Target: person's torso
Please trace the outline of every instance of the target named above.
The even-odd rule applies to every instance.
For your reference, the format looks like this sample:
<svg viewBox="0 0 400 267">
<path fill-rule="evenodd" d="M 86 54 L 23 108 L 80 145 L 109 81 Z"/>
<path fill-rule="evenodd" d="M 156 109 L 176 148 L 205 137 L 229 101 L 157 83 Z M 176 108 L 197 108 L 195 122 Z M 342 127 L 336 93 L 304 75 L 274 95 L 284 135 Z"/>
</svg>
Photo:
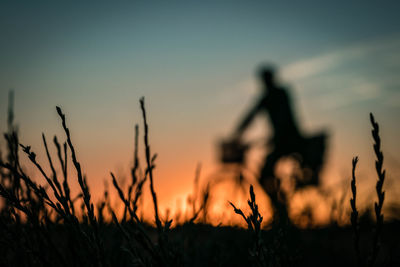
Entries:
<svg viewBox="0 0 400 267">
<path fill-rule="evenodd" d="M 263 102 L 263 106 L 269 117 L 274 131 L 275 138 L 282 139 L 293 138 L 298 136 L 299 134 L 298 128 L 296 124 L 292 110 L 290 101 L 288 96 L 285 90 L 281 88 L 277 88 L 270 91 L 264 98 Z"/>
</svg>

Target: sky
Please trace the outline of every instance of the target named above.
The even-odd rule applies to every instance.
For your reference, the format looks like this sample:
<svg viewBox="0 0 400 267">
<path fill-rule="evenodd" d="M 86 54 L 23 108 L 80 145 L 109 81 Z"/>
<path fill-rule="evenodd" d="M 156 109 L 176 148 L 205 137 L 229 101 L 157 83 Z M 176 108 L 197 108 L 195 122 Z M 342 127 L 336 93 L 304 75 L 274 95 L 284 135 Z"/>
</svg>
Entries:
<svg viewBox="0 0 400 267">
<path fill-rule="evenodd" d="M 400 102 L 400 22 L 398 18 L 399 5 L 397 1 L 316 1 L 190 1 L 97 1 L 93 2 L 73 1 L 1 1 L 0 9 L 0 130 L 6 130 L 7 93 L 12 88 L 15 93 L 15 112 L 22 143 L 31 145 L 44 162 L 41 132 L 50 138 L 54 135 L 64 137 L 54 106 L 59 105 L 66 114 L 74 143 L 95 198 L 101 197 L 105 179 L 110 183 L 109 171 L 113 171 L 120 177 L 126 176 L 132 163 L 135 124 L 142 126 L 139 99 L 144 95 L 149 120 L 151 150 L 158 154 L 155 173 L 160 204 L 163 210 L 185 204 L 187 196 L 191 193 L 196 166 L 201 163 L 201 180 L 211 179 L 218 169 L 217 142 L 230 135 L 242 116 L 261 92 L 255 76 L 256 68 L 263 63 L 271 63 L 279 69 L 279 81 L 290 90 L 301 129 L 309 137 L 323 130 L 329 133 L 327 160 L 323 172 L 321 189 L 338 193 L 349 178 L 352 157 L 358 155 L 362 199 L 370 201 L 374 188 L 374 158 L 370 133 L 369 112 L 373 112 L 381 127 L 382 144 L 388 176 L 387 185 L 393 195 L 400 190 L 395 177 L 399 170 Z M 248 140 L 263 139 L 271 133 L 268 121 L 261 117 L 255 121 L 247 135 Z M 251 151 L 249 169 L 256 172 L 262 163 L 263 148 L 257 147 Z M 314 200 L 319 191 L 295 196 L 299 207 Z M 236 191 L 220 198 L 239 199 Z M 226 200 L 221 200 L 221 211 L 226 208 Z"/>
</svg>

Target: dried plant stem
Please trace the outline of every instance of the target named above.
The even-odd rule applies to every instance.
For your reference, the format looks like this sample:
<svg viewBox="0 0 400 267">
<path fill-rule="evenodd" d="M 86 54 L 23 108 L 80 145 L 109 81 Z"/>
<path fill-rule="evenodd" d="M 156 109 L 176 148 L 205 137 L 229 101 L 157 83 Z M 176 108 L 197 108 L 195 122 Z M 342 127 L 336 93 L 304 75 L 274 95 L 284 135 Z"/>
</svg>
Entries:
<svg viewBox="0 0 400 267">
<path fill-rule="evenodd" d="M 241 209 L 236 207 L 233 203 L 229 202 L 233 208 L 235 213 L 239 215 L 246 221 L 249 231 L 252 232 L 253 238 L 253 243 L 254 241 L 253 248 L 249 251 L 250 255 L 253 259 L 256 266 L 266 266 L 266 248 L 263 240 L 261 236 L 261 225 L 263 218 L 259 212 L 258 206 L 256 202 L 253 186 L 250 184 L 250 199 L 248 200 L 248 204 L 251 210 L 251 214 L 246 216 Z"/>
<path fill-rule="evenodd" d="M 52 180 L 48 176 L 45 172 L 40 164 L 36 160 L 36 155 L 34 152 L 30 151 L 31 147 L 29 146 L 24 146 L 21 144 L 19 145 L 23 148 L 23 152 L 27 154 L 29 159 L 35 166 L 40 172 L 52 189 L 55 196 L 59 203 L 54 203 L 48 196 L 45 190 L 37 187 L 27 176 L 21 174 L 21 178 L 35 190 L 39 196 L 43 197 L 48 205 L 52 207 L 56 211 L 64 218 L 69 218 L 67 215 L 69 214 L 68 210 L 68 206 L 63 206 L 64 209 L 61 208 L 60 203 L 65 203 L 62 196 L 58 191 Z M 22 168 L 21 170 L 22 174 Z"/>
<path fill-rule="evenodd" d="M 82 195 L 87 212 L 88 217 L 90 224 L 93 228 L 95 248 L 96 248 L 96 254 L 98 265 L 102 266 L 106 265 L 104 258 L 104 249 L 99 235 L 98 224 L 96 218 L 94 214 L 94 206 L 91 202 L 91 197 L 89 189 L 86 180 L 83 176 L 80 164 L 77 159 L 75 150 L 71 140 L 70 132 L 66 125 L 65 113 L 63 115 L 61 108 L 57 106 L 56 108 L 57 112 L 60 117 L 62 121 L 62 126 L 66 134 L 67 140 L 68 145 L 71 152 L 72 161 L 77 172 L 78 182 L 82 191 Z"/>
<path fill-rule="evenodd" d="M 65 195 L 58 180 L 56 171 L 52 162 L 52 161 L 48 148 L 45 136 L 42 132 L 42 137 L 44 145 L 46 152 L 47 157 L 52 171 L 52 180 L 54 184 L 56 189 L 58 190 L 59 200 L 63 207 L 65 211 L 68 216 L 71 216 L 71 213 L 70 208 L 68 204 L 69 203 Z"/>
<path fill-rule="evenodd" d="M 162 225 L 159 216 L 157 198 L 154 188 L 153 175 L 153 170 L 152 172 L 153 166 L 151 160 L 151 156 L 149 143 L 148 138 L 148 127 L 145 107 L 144 98 L 140 98 L 140 103 L 142 111 L 144 126 L 144 139 L 147 168 L 150 180 L 150 188 L 154 206 L 155 218 L 157 227 L 160 231 L 162 229 Z"/>
<path fill-rule="evenodd" d="M 376 157 L 375 166 L 378 178 L 376 185 L 376 190 L 378 198 L 378 202 L 375 202 L 374 206 L 376 219 L 376 230 L 374 234 L 373 240 L 371 257 L 369 261 L 369 266 L 374 266 L 380 247 L 380 237 L 382 229 L 383 223 L 384 218 L 382 213 L 382 209 L 384 201 L 385 192 L 383 190 L 383 185 L 385 177 L 385 170 L 382 169 L 383 165 L 384 156 L 381 150 L 381 140 L 379 134 L 379 126 L 377 122 L 376 122 L 372 113 L 370 113 L 370 120 L 373 128 L 372 131 L 372 136 L 375 142 L 373 146 Z"/>
<path fill-rule="evenodd" d="M 128 211 L 132 219 L 134 219 L 136 223 L 135 225 L 138 231 L 135 235 L 136 240 L 140 243 L 142 247 L 161 263 L 164 262 L 161 256 L 157 250 L 154 246 L 150 238 L 143 227 L 142 223 L 138 217 L 135 210 L 131 208 L 129 201 L 126 199 L 122 190 L 119 186 L 115 177 L 111 171 L 110 176 L 111 174 L 113 184 L 117 191 L 120 198 L 124 204 Z M 110 213 L 111 211 L 113 221 L 119 228 L 122 232 L 126 240 L 130 243 L 132 239 L 125 229 L 119 222 L 113 210 L 109 207 Z M 134 254 L 136 250 L 130 247 L 130 249 Z"/>
<path fill-rule="evenodd" d="M 152 197 L 154 207 L 155 219 L 158 235 L 158 243 L 160 250 L 161 259 L 162 266 L 176 266 L 180 265 L 179 258 L 176 254 L 169 242 L 167 234 L 171 225 L 172 220 L 166 221 L 163 226 L 159 216 L 157 197 L 154 187 L 153 172 L 154 165 L 154 161 L 157 155 L 151 155 L 150 150 L 148 132 L 148 127 L 145 107 L 144 98 L 140 98 L 140 103 L 142 111 L 144 127 L 144 134 L 145 154 L 147 166 L 146 172 L 150 179 L 150 189 Z"/>
<path fill-rule="evenodd" d="M 360 262 L 361 260 L 360 255 L 360 251 L 359 242 L 360 236 L 358 218 L 359 212 L 357 211 L 356 200 L 356 179 L 355 172 L 358 161 L 358 157 L 354 157 L 352 161 L 352 176 L 351 185 L 352 197 L 350 200 L 350 204 L 352 212 L 351 213 L 351 222 L 354 234 L 354 247 L 356 254 L 357 267 L 358 266 L 360 266 Z"/>
<path fill-rule="evenodd" d="M 59 159 L 63 174 L 64 179 L 63 182 L 63 187 L 65 195 L 65 197 L 69 203 L 72 214 L 75 216 L 75 211 L 73 202 L 71 199 L 70 193 L 70 189 L 68 184 L 67 165 L 68 160 L 67 159 L 67 145 L 65 142 L 63 146 L 64 152 L 64 160 L 62 157 L 61 151 L 61 147 L 56 136 L 55 135 L 53 140 L 57 150 L 57 154 Z"/>
<path fill-rule="evenodd" d="M 91 225 L 95 226 L 96 225 L 96 221 L 94 213 L 94 209 L 93 205 L 90 201 L 91 197 L 88 187 L 83 177 L 82 173 L 81 166 L 77 159 L 74 147 L 71 140 L 70 132 L 66 125 L 65 114 L 63 114 L 61 108 L 57 106 L 56 108 L 58 114 L 62 120 L 62 125 L 67 137 L 67 142 L 71 152 L 72 161 L 77 172 L 77 174 L 78 182 L 81 188 L 83 195 L 84 202 L 87 210 L 89 220 L 91 224 Z"/>
<path fill-rule="evenodd" d="M 139 166 L 138 151 L 138 143 L 139 129 L 138 125 L 135 125 L 134 152 L 133 166 L 131 170 L 131 184 L 128 188 L 128 194 L 127 199 L 128 197 L 128 202 L 130 203 L 132 199 L 132 195 L 133 189 L 135 185 L 138 181 L 137 170 Z M 124 223 L 126 221 L 128 212 L 127 211 L 127 207 L 125 206 L 123 215 L 123 219 Z M 139 182 L 139 186 L 141 184 L 142 187 L 142 184 L 144 184 Z M 137 194 L 135 196 L 136 199 L 136 196 L 141 196 Z M 138 208 L 134 206 L 134 209 Z M 138 190 L 138 185 L 137 188 Z M 141 191 L 141 187 L 140 188 Z"/>
</svg>

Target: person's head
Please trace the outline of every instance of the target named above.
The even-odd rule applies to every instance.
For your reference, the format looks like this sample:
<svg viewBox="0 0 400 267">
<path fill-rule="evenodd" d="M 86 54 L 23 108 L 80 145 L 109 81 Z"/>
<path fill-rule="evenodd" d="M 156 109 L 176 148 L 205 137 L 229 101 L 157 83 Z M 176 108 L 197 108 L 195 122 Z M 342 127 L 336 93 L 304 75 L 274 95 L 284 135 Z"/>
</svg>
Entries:
<svg viewBox="0 0 400 267">
<path fill-rule="evenodd" d="M 275 83 L 275 70 L 272 66 L 264 65 L 260 67 L 258 71 L 258 76 L 261 81 L 265 87 L 269 87 L 273 88 Z"/>
</svg>

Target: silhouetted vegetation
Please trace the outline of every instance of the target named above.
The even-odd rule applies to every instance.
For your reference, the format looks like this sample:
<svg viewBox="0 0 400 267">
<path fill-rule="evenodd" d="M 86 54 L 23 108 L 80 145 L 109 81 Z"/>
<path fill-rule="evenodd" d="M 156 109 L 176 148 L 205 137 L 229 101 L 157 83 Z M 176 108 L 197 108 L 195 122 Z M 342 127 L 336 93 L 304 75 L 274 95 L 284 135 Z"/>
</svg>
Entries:
<svg viewBox="0 0 400 267">
<path fill-rule="evenodd" d="M 139 127 L 136 125 L 134 156 L 130 182 L 125 186 L 120 185 L 116 176 L 112 172 L 110 178 L 123 210 L 121 217 L 111 206 L 107 188 L 100 203 L 94 203 L 73 140 L 67 119 L 59 106 L 56 110 L 61 120 L 65 142 L 60 143 L 57 137 L 52 138 L 57 152 L 56 156 L 51 155 L 46 137 L 42 135 L 48 166 L 38 160 L 36 154 L 29 145 L 21 144 L 18 135 L 18 130 L 15 124 L 11 99 L 8 117 L 8 127 L 4 137 L 6 141 L 5 154 L 0 154 L 0 193 L 1 199 L 0 222 L 0 266 L 250 266 L 327 266 L 346 265 L 393 266 L 399 263 L 400 225 L 398 221 L 384 222 L 382 209 L 384 200 L 383 184 L 385 177 L 378 125 L 371 113 L 372 131 L 378 179 L 376 189 L 378 200 L 375 204 L 376 223 L 365 214 L 360 214 L 356 202 L 357 190 L 355 170 L 358 158 L 354 158 L 351 185 L 351 218 L 349 225 L 341 228 L 333 224 L 324 228 L 304 229 L 297 228 L 292 222 L 262 226 L 263 216 L 259 211 L 252 185 L 248 202 L 251 213 L 247 216 L 238 205 L 231 203 L 234 212 L 241 216 L 247 225 L 247 229 L 223 226 L 213 226 L 206 223 L 209 204 L 210 184 L 200 191 L 198 183 L 200 167 L 196 173 L 194 191 L 191 197 L 192 215 L 183 223 L 172 228 L 172 220 L 160 218 L 154 174 L 156 155 L 150 150 L 148 125 L 144 99 L 140 99 L 140 104 L 143 117 L 145 159 L 146 167 L 142 170 L 138 157 L 139 137 Z M 138 213 L 140 202 L 147 184 L 149 186 L 154 210 L 154 224 L 145 221 Z M 37 169 L 44 181 L 44 186 L 27 173 L 21 162 L 21 157 L 27 157 L 32 167 Z M 70 186 L 71 179 L 78 181 L 80 192 L 72 192 Z M 67 172 L 70 164 L 75 172 Z M 369 233 L 373 227 L 375 231 L 371 238 Z"/>
</svg>

